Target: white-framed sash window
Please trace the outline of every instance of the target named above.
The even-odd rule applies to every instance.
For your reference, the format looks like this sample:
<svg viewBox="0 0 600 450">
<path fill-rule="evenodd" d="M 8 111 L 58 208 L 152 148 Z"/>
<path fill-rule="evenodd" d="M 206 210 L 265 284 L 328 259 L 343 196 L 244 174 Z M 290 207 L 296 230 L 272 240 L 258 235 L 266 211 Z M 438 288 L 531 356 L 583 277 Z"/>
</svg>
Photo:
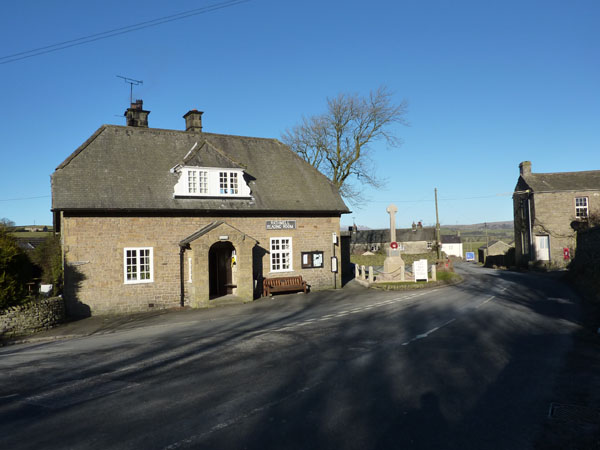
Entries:
<svg viewBox="0 0 600 450">
<path fill-rule="evenodd" d="M 153 282 L 153 247 L 129 247 L 124 249 L 124 284 L 146 283 Z"/>
<path fill-rule="evenodd" d="M 292 259 L 292 237 L 277 237 L 275 238 L 270 238 L 270 272 L 287 272 L 293 270 Z"/>
<path fill-rule="evenodd" d="M 575 200 L 575 214 L 576 218 L 581 219 L 586 219 L 588 216 L 588 197 L 576 197 Z"/>
</svg>

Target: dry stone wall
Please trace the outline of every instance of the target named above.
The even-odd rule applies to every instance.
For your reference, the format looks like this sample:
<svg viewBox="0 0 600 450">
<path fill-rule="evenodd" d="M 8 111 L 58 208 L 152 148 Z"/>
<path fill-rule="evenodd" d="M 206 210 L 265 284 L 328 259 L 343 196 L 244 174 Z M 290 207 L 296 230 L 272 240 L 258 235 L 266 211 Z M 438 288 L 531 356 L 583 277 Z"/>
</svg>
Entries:
<svg viewBox="0 0 600 450">
<path fill-rule="evenodd" d="M 65 305 L 62 297 L 51 298 L 34 301 L 24 305 L 16 306 L 0 311 L 0 336 L 12 336 L 25 335 L 53 328 L 61 323 L 65 321 Z"/>
</svg>

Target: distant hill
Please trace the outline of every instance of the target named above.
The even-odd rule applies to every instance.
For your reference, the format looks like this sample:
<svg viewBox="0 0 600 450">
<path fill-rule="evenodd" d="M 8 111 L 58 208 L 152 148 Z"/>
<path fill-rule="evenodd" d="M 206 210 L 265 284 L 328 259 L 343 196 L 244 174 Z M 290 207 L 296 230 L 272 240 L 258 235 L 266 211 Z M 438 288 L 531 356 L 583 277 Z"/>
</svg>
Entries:
<svg viewBox="0 0 600 450">
<path fill-rule="evenodd" d="M 455 235 L 459 233 L 469 252 L 488 241 L 496 240 L 500 240 L 508 244 L 514 242 L 514 234 L 513 221 L 503 221 L 501 222 L 487 222 L 487 230 L 485 223 L 481 223 L 469 225 L 447 225 L 441 226 L 441 235 Z M 472 244 L 467 247 L 467 243 Z"/>
<path fill-rule="evenodd" d="M 446 229 L 458 230 L 465 231 L 480 231 L 485 232 L 486 227 L 486 223 L 476 223 L 478 224 L 464 225 L 441 225 L 441 228 Z M 514 230 L 513 221 L 501 221 L 499 222 L 487 222 L 487 230 Z"/>
</svg>

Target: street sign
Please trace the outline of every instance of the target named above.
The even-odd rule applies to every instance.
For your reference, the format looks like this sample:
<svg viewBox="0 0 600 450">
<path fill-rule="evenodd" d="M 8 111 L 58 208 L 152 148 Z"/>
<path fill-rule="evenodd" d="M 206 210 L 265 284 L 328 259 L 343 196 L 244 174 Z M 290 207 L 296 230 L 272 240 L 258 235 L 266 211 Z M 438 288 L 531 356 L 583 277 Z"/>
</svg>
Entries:
<svg viewBox="0 0 600 450">
<path fill-rule="evenodd" d="M 475 261 L 475 253 L 473 252 L 466 252 L 466 261 Z"/>
</svg>

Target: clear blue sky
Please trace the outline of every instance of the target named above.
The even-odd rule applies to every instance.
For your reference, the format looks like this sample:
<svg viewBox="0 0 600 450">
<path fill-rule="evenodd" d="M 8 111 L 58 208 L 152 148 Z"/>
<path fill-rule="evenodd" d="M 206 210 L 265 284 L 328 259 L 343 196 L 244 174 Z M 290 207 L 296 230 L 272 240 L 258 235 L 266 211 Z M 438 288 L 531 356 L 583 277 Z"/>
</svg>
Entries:
<svg viewBox="0 0 600 450">
<path fill-rule="evenodd" d="M 600 170 L 600 2 L 596 0 L 492 1 L 451 1 L 253 0 L 239 5 L 0 66 L 1 129 L 0 215 L 21 224 L 51 224 L 50 173 L 102 124 L 124 124 L 123 114 L 129 103 L 129 87 L 116 74 L 143 80 L 143 85 L 134 89 L 134 97 L 143 99 L 151 127 L 184 129 L 183 114 L 194 107 L 204 111 L 204 129 L 211 132 L 278 138 L 304 116 L 324 112 L 326 98 L 345 91 L 365 94 L 381 85 L 389 86 L 398 100 L 409 100 L 408 126 L 396 128 L 405 145 L 392 151 L 376 144 L 374 155 L 379 174 L 389 180 L 385 191 L 366 191 L 372 202 L 342 218 L 343 226 L 355 222 L 375 229 L 389 224 L 385 208 L 392 201 L 398 206 L 397 223 L 408 227 L 413 220 L 435 223 L 433 192 L 437 186 L 441 224 L 463 224 L 512 219 L 511 191 L 517 181 L 519 161 L 531 160 L 534 172 Z M 137 1 L 23 0 L 0 5 L 0 57 L 147 21 L 211 4 L 205 1 Z"/>
</svg>

